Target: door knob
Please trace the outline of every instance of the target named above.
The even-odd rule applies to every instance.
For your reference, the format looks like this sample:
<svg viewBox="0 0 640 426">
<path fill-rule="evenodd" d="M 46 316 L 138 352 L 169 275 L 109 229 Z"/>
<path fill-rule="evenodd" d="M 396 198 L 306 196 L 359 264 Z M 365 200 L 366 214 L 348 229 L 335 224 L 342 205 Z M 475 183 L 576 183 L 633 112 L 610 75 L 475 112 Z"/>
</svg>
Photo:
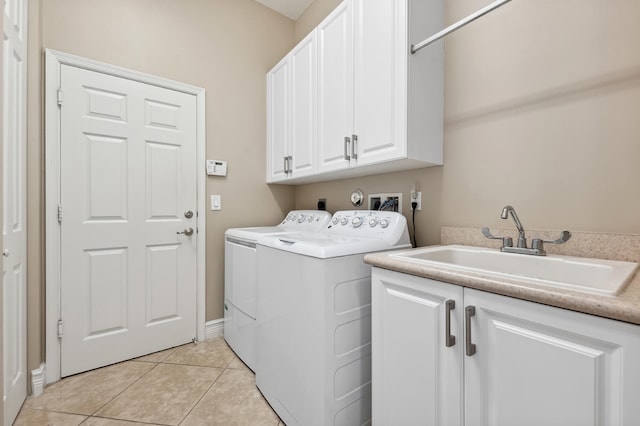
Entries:
<svg viewBox="0 0 640 426">
<path fill-rule="evenodd" d="M 5 258 L 9 256 L 9 251 L 8 249 L 4 249 L 2 253 L 2 254 Z"/>
<path fill-rule="evenodd" d="M 191 236 L 192 235 L 194 231 L 193 228 L 189 227 L 186 227 L 184 231 L 180 231 L 176 233 L 179 234 L 183 234 L 187 236 Z"/>
</svg>

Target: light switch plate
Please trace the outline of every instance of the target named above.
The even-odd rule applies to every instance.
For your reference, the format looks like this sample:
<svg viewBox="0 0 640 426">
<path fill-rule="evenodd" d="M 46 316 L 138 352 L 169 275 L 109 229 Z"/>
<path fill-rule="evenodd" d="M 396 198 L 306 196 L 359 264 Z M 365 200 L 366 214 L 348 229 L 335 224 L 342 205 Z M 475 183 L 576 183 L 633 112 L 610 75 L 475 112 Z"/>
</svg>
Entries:
<svg viewBox="0 0 640 426">
<path fill-rule="evenodd" d="M 211 195 L 211 210 L 221 210 L 221 195 Z"/>
</svg>

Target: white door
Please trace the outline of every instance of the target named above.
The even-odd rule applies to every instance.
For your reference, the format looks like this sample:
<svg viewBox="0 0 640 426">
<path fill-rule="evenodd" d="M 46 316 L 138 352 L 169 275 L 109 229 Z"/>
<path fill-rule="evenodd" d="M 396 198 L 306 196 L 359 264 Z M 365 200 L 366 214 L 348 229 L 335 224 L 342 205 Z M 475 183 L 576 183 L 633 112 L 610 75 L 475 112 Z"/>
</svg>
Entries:
<svg viewBox="0 0 640 426">
<path fill-rule="evenodd" d="M 465 288 L 465 306 L 475 306 L 475 314 L 471 321 L 471 339 L 478 351 L 471 356 L 465 356 L 465 425 L 470 426 L 480 425 L 511 426 L 561 425 L 566 426 L 640 424 L 634 414 L 638 393 L 633 389 L 639 377 L 631 372 L 637 369 L 638 332 L 630 325 Z"/>
<path fill-rule="evenodd" d="M 401 0 L 383 1 L 355 0 L 354 15 L 354 25 L 356 29 L 354 37 L 354 132 L 358 138 L 356 145 L 358 165 L 371 164 L 406 157 L 407 143 L 407 65 L 408 61 L 407 24 L 407 2 Z"/>
<path fill-rule="evenodd" d="M 349 159 L 351 155 L 351 145 L 345 141 L 346 137 L 351 138 L 353 127 L 353 28 L 352 19 L 353 5 L 352 1 L 344 1 L 319 25 L 318 32 L 318 172 L 325 172 L 344 169 L 349 167 Z"/>
<path fill-rule="evenodd" d="M 293 49 L 289 55 L 291 72 L 291 107 L 290 111 L 291 139 L 290 144 L 292 177 L 299 177 L 311 175 L 316 173 L 317 120 L 317 59 L 316 33 L 315 29 Z"/>
<path fill-rule="evenodd" d="M 267 124 L 267 182 L 274 182 L 283 180 L 289 178 L 288 174 L 289 136 L 289 55 L 280 61 L 267 75 L 267 90 L 268 104 L 267 109 L 268 113 Z"/>
<path fill-rule="evenodd" d="M 2 297 L 3 329 L 3 346 L 4 350 L 3 365 L 4 378 L 3 389 L 4 419 L 0 419 L 7 425 L 11 425 L 26 398 L 27 384 L 26 359 L 26 240 L 26 104 L 27 2 L 22 0 L 9 0 L 4 2 L 3 83 L 2 93 L 3 113 L 3 167 L 3 293 Z"/>
<path fill-rule="evenodd" d="M 381 269 L 374 267 L 372 275 L 372 379 L 373 423 L 384 425 L 461 425 L 463 421 L 463 378 L 462 359 L 464 340 L 462 331 L 463 287 L 453 285 Z"/>
<path fill-rule="evenodd" d="M 61 201 L 61 375 L 66 376 L 191 341 L 196 334 L 196 96 L 155 86 L 61 64 Z"/>
</svg>

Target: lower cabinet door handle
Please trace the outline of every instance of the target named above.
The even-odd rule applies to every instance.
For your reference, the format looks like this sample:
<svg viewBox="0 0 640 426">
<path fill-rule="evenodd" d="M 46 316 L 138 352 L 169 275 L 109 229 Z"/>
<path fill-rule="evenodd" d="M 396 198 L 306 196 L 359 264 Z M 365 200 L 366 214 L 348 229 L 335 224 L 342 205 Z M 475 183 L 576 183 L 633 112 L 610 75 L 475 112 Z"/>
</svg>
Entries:
<svg viewBox="0 0 640 426">
<path fill-rule="evenodd" d="M 471 324 L 471 317 L 475 316 L 475 306 L 467 306 L 465 309 L 465 319 L 466 353 L 467 356 L 473 356 L 476 352 L 476 345 L 472 343 Z"/>
<path fill-rule="evenodd" d="M 445 343 L 446 347 L 450 347 L 454 346 L 456 341 L 455 337 L 451 333 L 451 311 L 455 309 L 455 300 L 447 300 L 445 303 L 445 329 L 446 327 L 445 334 Z"/>
</svg>

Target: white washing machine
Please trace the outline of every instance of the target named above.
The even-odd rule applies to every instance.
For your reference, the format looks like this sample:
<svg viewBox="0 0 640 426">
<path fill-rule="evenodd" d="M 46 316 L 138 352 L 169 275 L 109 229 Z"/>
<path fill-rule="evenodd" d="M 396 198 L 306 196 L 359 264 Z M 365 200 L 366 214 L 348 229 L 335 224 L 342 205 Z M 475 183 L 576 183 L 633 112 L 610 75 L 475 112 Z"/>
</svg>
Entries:
<svg viewBox="0 0 640 426">
<path fill-rule="evenodd" d="M 225 236 L 225 287 L 224 320 L 224 337 L 228 344 L 248 367 L 255 371 L 256 285 L 256 240 L 263 235 L 291 232 L 310 231 L 324 228 L 331 218 L 331 214 L 325 211 L 309 210 L 290 211 L 281 223 L 275 226 L 265 227 L 233 228 L 226 231 Z"/>
<path fill-rule="evenodd" d="M 341 211 L 334 214 L 330 224 L 320 232 L 264 236 L 258 239 L 258 279 L 256 384 L 274 410 L 287 425 L 356 425 L 371 424 L 371 268 L 362 261 L 366 253 L 411 247 L 405 217 L 398 213 L 377 211 Z"/>
</svg>

